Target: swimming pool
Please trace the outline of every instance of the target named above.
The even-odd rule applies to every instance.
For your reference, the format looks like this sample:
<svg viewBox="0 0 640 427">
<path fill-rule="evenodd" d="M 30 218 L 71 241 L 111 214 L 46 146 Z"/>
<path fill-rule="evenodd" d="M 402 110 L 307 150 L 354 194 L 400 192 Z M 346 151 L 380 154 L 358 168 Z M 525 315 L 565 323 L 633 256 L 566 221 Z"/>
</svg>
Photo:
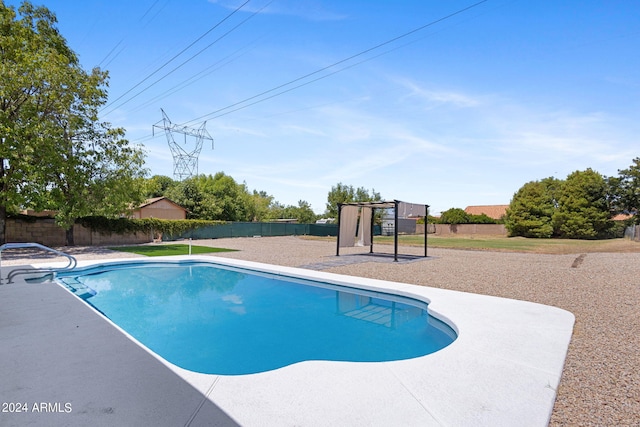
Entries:
<svg viewBox="0 0 640 427">
<path fill-rule="evenodd" d="M 418 299 L 329 283 L 273 274 L 209 262 L 183 260 L 156 262 L 133 262 L 105 264 L 58 275 L 58 280 L 81 297 L 89 304 L 148 348 L 168 361 L 184 369 L 205 374 L 236 375 L 259 373 L 310 360 L 362 362 L 380 362 L 415 358 L 436 352 L 452 343 L 457 336 L 451 326 L 427 313 L 427 303 Z"/>
<path fill-rule="evenodd" d="M 452 327 L 458 337 L 451 344 L 431 354 L 399 360 L 363 363 L 331 360 L 310 360 L 267 371 L 244 375 L 205 374 L 181 368 L 161 357 L 79 298 L 73 298 L 73 306 L 79 305 L 99 323 L 106 321 L 131 339 L 243 426 L 320 425 L 365 425 L 369 426 L 412 425 L 436 426 L 449 425 L 505 426 L 520 425 L 524 419 L 532 427 L 548 425 L 574 324 L 574 316 L 565 310 L 545 305 L 431 287 L 261 263 L 230 257 L 197 256 L 157 257 L 153 261 L 199 261 L 259 272 L 407 298 L 428 304 L 428 313 Z M 79 263 L 78 273 L 97 272 L 109 267 L 112 261 L 86 260 Z M 89 296 L 93 291 L 67 277 L 76 294 Z M 112 357 L 106 351 L 102 358 L 93 356 L 94 368 L 98 369 Z M 116 264 L 139 264 L 144 258 L 113 260 Z M 79 327 L 91 330 L 93 321 L 74 320 Z M 83 355 L 84 344 L 80 341 L 75 344 L 79 353 Z M 48 285 L 43 283 L 29 285 L 29 289 Z"/>
</svg>

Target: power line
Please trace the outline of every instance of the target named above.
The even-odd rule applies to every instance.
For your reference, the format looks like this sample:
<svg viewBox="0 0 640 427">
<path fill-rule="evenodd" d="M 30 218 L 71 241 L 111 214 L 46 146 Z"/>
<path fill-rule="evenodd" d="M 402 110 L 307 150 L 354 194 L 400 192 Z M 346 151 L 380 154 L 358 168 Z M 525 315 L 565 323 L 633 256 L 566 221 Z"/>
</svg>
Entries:
<svg viewBox="0 0 640 427">
<path fill-rule="evenodd" d="M 140 19 L 141 22 L 150 12 L 160 0 L 155 0 L 153 4 L 149 7 Z M 154 15 L 151 19 L 155 18 L 156 15 Z"/>
<path fill-rule="evenodd" d="M 252 0 L 247 0 L 229 14 L 187 46 L 142 80 L 122 94 L 117 98 L 106 105 L 100 110 L 102 111 L 109 107 L 124 97 L 139 86 L 156 74 L 174 60 L 218 27 L 241 9 Z M 106 115 L 112 112 L 116 108 L 113 108 L 104 115 Z"/>
<path fill-rule="evenodd" d="M 429 27 L 463 13 L 484 3 L 490 0 L 482 0 L 461 9 L 390 39 L 329 65 L 285 83 L 262 92 L 258 94 L 203 115 L 184 123 L 186 124 L 212 118 L 219 117 L 228 113 L 216 115 L 226 110 L 233 109 L 230 113 L 267 100 L 314 82 L 344 70 L 344 69 L 336 71 L 324 76 L 285 90 L 273 95 L 251 103 L 243 107 L 232 109 L 235 107 L 286 87 L 332 68 L 366 54 L 404 38 Z M 347 69 L 366 61 L 362 61 L 354 65 L 344 68 Z"/>
<path fill-rule="evenodd" d="M 233 27 L 228 31 L 219 37 L 211 43 L 187 59 L 167 73 L 150 84 L 124 101 L 105 113 L 105 115 L 124 105 L 144 92 L 185 65 L 231 33 L 255 16 L 272 3 L 273 0 L 264 6 L 251 14 L 251 15 Z"/>
<path fill-rule="evenodd" d="M 400 49 L 416 42 L 421 39 L 417 39 L 393 48 L 391 48 L 376 55 L 364 59 L 358 62 L 351 64 L 327 74 L 318 77 L 309 81 L 304 82 L 296 86 L 289 88 L 283 90 L 265 98 L 262 98 L 250 103 L 228 111 L 209 117 L 209 119 L 213 119 L 221 117 L 254 105 L 263 102 L 294 90 L 308 85 L 355 67 L 364 63 L 375 59 L 399 49 Z M 225 110 L 222 109 L 218 111 Z"/>
<path fill-rule="evenodd" d="M 132 112 L 136 112 L 148 106 L 193 84 L 218 70 L 235 61 L 242 56 L 247 54 L 250 50 L 248 47 L 256 43 L 257 39 L 217 61 L 194 75 L 139 105 L 135 108 L 128 111 Z"/>
<path fill-rule="evenodd" d="M 246 105 L 241 106 L 235 109 L 212 116 L 210 119 L 215 119 L 249 107 L 302 87 L 331 76 L 355 67 L 364 63 L 375 59 L 399 49 L 413 44 L 422 39 L 422 38 L 410 41 L 402 45 L 387 50 L 376 55 L 362 60 L 356 63 L 348 65 L 343 68 L 293 87 L 289 88 L 265 98 L 260 99 Z M 152 135 L 147 135 L 147 136 L 139 138 L 131 142 L 142 143 L 153 139 L 156 137 Z M 306 109 L 311 109 L 319 107 L 317 106 L 294 110 L 284 113 L 285 114 Z M 181 89 L 187 85 L 185 85 L 175 90 Z M 194 82 L 187 82 L 190 84 Z M 324 105 L 332 104 L 334 102 Z"/>
<path fill-rule="evenodd" d="M 130 36 L 131 32 L 130 30 L 125 37 L 121 38 L 119 42 L 109 51 L 99 63 L 98 66 L 101 68 L 105 68 L 119 56 L 125 49 L 126 45 L 123 45 L 124 41 Z M 144 13 L 138 20 L 138 24 L 142 23 L 146 17 L 158 3 L 161 0 L 155 0 L 153 4 L 149 7 L 147 9 Z M 143 28 L 150 24 L 166 5 L 166 2 L 143 26 Z"/>
<path fill-rule="evenodd" d="M 308 85 L 354 67 L 384 55 L 396 49 L 391 49 L 370 58 L 363 59 L 363 60 L 334 71 L 330 73 L 323 75 L 309 81 L 304 82 L 298 85 L 283 90 L 267 97 L 256 100 L 250 103 L 228 111 L 209 117 L 209 119 L 213 119 L 221 117 L 265 101 Z M 225 110 L 223 109 L 218 111 Z"/>
</svg>

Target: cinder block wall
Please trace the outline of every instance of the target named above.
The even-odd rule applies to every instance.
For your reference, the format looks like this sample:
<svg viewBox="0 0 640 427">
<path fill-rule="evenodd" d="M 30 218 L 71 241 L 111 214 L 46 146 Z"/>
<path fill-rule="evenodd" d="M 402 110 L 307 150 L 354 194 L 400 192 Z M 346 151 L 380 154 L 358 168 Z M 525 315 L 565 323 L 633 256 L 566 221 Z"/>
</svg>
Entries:
<svg viewBox="0 0 640 427">
<path fill-rule="evenodd" d="M 33 242 L 52 247 L 64 246 L 66 234 L 64 229 L 57 226 L 54 219 L 46 218 L 41 218 L 34 221 L 29 221 L 21 219 L 7 219 L 6 228 L 6 241 L 11 243 L 18 242 Z M 78 246 L 96 246 L 119 245 L 147 243 L 153 240 L 151 235 L 146 233 L 116 234 L 117 233 L 105 234 L 94 232 L 89 229 L 75 223 L 74 228 L 74 243 Z"/>
<path fill-rule="evenodd" d="M 6 241 L 10 243 L 19 242 L 33 242 L 42 244 L 46 246 L 63 246 L 65 243 L 65 231 L 55 224 L 55 219 L 42 218 L 34 221 L 18 219 L 7 219 L 6 224 Z"/>
<path fill-rule="evenodd" d="M 435 235 L 497 235 L 506 236 L 507 232 L 504 224 L 459 224 L 455 225 L 445 224 L 435 224 L 436 231 Z"/>
</svg>

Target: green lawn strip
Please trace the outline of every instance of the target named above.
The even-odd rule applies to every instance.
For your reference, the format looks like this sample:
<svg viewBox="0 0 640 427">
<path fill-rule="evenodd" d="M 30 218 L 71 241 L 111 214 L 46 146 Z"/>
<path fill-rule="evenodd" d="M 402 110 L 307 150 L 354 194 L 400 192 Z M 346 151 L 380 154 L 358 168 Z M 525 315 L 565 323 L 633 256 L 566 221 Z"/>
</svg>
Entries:
<svg viewBox="0 0 640 427">
<path fill-rule="evenodd" d="M 108 248 L 111 250 L 138 254 L 148 256 L 164 256 L 185 255 L 189 255 L 189 245 L 185 244 L 170 244 L 168 245 L 146 245 L 134 246 L 112 247 Z M 231 249 L 203 246 L 191 245 L 191 254 L 201 254 L 221 252 L 231 252 L 236 250 Z"/>
<path fill-rule="evenodd" d="M 488 236 L 458 236 L 454 237 L 434 236 L 429 235 L 428 240 L 428 246 L 436 248 L 463 249 L 506 251 L 541 253 L 570 253 L 593 252 L 614 252 L 630 250 L 636 251 L 639 249 L 630 246 L 638 246 L 627 240 L 623 239 L 593 240 L 563 239 L 538 239 L 518 237 Z M 399 240 L 400 245 L 420 246 L 424 245 L 424 236 L 414 235 L 400 235 Z M 393 244 L 393 236 L 375 236 L 375 243 Z"/>
<path fill-rule="evenodd" d="M 428 246 L 431 247 L 455 249 L 475 249 L 498 250 L 521 251 L 537 251 L 538 245 L 534 242 L 530 242 L 526 240 L 516 240 L 504 238 L 478 237 L 471 238 L 461 237 L 442 237 L 428 236 Z M 416 246 L 420 246 L 424 245 L 424 236 L 399 236 L 399 243 L 405 245 Z M 381 243 L 393 243 L 393 237 L 386 237 L 382 238 L 376 238 L 375 241 Z"/>
</svg>

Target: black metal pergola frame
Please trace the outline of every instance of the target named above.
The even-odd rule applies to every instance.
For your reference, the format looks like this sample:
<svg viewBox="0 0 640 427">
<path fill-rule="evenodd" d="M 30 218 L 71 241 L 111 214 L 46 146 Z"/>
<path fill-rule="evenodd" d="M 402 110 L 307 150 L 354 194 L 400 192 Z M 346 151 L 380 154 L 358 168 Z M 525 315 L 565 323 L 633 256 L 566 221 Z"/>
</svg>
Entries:
<svg viewBox="0 0 640 427">
<path fill-rule="evenodd" d="M 399 222 L 398 207 L 402 201 L 398 200 L 394 200 L 393 201 L 361 202 L 338 203 L 338 222 L 339 226 L 337 240 L 336 256 L 340 256 L 340 228 L 342 223 L 341 219 L 342 209 L 345 206 L 355 206 L 368 208 L 372 209 L 370 226 L 371 232 L 370 254 L 373 254 L 373 242 L 375 215 L 375 209 L 385 209 L 394 208 L 394 261 L 398 262 L 398 226 Z M 425 210 L 424 246 L 424 257 L 428 257 L 427 250 L 428 245 L 427 234 L 428 229 L 427 224 L 428 211 L 429 205 L 424 204 Z"/>
</svg>

